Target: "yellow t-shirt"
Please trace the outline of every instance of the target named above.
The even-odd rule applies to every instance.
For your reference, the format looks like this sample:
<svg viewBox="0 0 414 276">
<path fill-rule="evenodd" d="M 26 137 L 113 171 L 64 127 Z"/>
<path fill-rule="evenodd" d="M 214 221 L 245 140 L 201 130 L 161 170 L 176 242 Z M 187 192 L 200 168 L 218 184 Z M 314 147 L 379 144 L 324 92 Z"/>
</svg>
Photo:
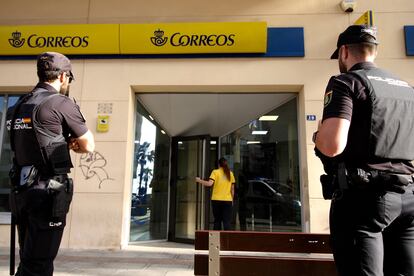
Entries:
<svg viewBox="0 0 414 276">
<path fill-rule="evenodd" d="M 234 172 L 230 172 L 230 182 L 227 178 L 222 168 L 217 169 L 213 170 L 209 178 L 213 180 L 214 182 L 211 200 L 230 201 L 232 201 L 231 189 L 232 183 L 235 183 L 235 179 L 233 173 Z"/>
</svg>

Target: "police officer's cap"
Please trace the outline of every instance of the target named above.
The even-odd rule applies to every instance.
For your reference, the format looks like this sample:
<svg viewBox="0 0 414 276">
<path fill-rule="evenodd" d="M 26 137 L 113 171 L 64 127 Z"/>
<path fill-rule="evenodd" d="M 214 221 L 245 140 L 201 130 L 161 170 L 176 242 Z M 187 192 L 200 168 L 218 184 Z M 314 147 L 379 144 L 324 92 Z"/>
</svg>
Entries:
<svg viewBox="0 0 414 276">
<path fill-rule="evenodd" d="M 74 78 L 72 71 L 71 72 L 72 68 L 70 61 L 65 55 L 55 52 L 45 52 L 40 54 L 37 58 L 37 70 L 40 71 L 56 71 L 69 73 L 70 77 L 71 76 L 73 80 Z"/>
<path fill-rule="evenodd" d="M 333 54 L 332 53 L 331 59 L 338 59 L 339 49 L 342 45 L 368 43 L 377 45 L 378 43 L 376 35 L 376 28 L 365 25 L 351 25 L 343 32 L 339 35 L 337 43 L 337 48 Z"/>
</svg>

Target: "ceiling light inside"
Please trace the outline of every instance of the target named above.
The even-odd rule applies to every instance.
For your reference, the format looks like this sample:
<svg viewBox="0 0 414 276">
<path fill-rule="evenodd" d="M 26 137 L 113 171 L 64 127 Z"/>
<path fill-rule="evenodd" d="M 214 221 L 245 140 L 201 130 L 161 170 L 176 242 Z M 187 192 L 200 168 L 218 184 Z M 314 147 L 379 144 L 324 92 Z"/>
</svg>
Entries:
<svg viewBox="0 0 414 276">
<path fill-rule="evenodd" d="M 252 135 L 265 135 L 269 132 L 268 131 L 260 130 L 255 130 L 257 131 L 252 131 Z"/>
<path fill-rule="evenodd" d="M 247 144 L 260 144 L 260 141 L 247 141 Z"/>
<path fill-rule="evenodd" d="M 262 116 L 258 119 L 261 121 L 275 121 L 277 120 L 279 116 L 277 115 L 266 115 Z"/>
</svg>

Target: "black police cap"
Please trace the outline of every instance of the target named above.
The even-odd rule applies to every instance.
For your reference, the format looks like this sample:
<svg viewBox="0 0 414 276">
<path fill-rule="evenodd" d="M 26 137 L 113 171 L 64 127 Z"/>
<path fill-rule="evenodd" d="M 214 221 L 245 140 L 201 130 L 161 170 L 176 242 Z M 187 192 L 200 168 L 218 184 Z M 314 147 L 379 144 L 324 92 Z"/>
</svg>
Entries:
<svg viewBox="0 0 414 276">
<path fill-rule="evenodd" d="M 56 52 L 45 52 L 40 54 L 37 58 L 37 70 L 42 72 L 47 71 L 53 71 L 66 72 L 74 79 L 73 73 L 71 72 L 72 68 L 70 60 L 64 55 Z"/>
<path fill-rule="evenodd" d="M 377 40 L 376 34 L 377 32 L 375 27 L 364 25 L 351 25 L 343 32 L 339 35 L 337 43 L 337 48 L 333 54 L 332 53 L 331 59 L 338 59 L 339 49 L 342 45 L 354 44 L 367 43 L 378 45 L 379 43 Z"/>
</svg>

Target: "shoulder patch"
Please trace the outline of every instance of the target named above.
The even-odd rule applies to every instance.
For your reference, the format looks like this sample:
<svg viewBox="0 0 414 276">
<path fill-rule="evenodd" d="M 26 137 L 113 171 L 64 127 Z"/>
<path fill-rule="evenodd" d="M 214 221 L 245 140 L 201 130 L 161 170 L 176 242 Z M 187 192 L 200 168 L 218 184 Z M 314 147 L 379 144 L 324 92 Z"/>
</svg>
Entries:
<svg viewBox="0 0 414 276">
<path fill-rule="evenodd" d="M 332 99 L 332 95 L 333 91 L 327 91 L 329 92 L 325 93 L 324 100 L 324 106 L 326 107 L 330 103 Z"/>
</svg>

